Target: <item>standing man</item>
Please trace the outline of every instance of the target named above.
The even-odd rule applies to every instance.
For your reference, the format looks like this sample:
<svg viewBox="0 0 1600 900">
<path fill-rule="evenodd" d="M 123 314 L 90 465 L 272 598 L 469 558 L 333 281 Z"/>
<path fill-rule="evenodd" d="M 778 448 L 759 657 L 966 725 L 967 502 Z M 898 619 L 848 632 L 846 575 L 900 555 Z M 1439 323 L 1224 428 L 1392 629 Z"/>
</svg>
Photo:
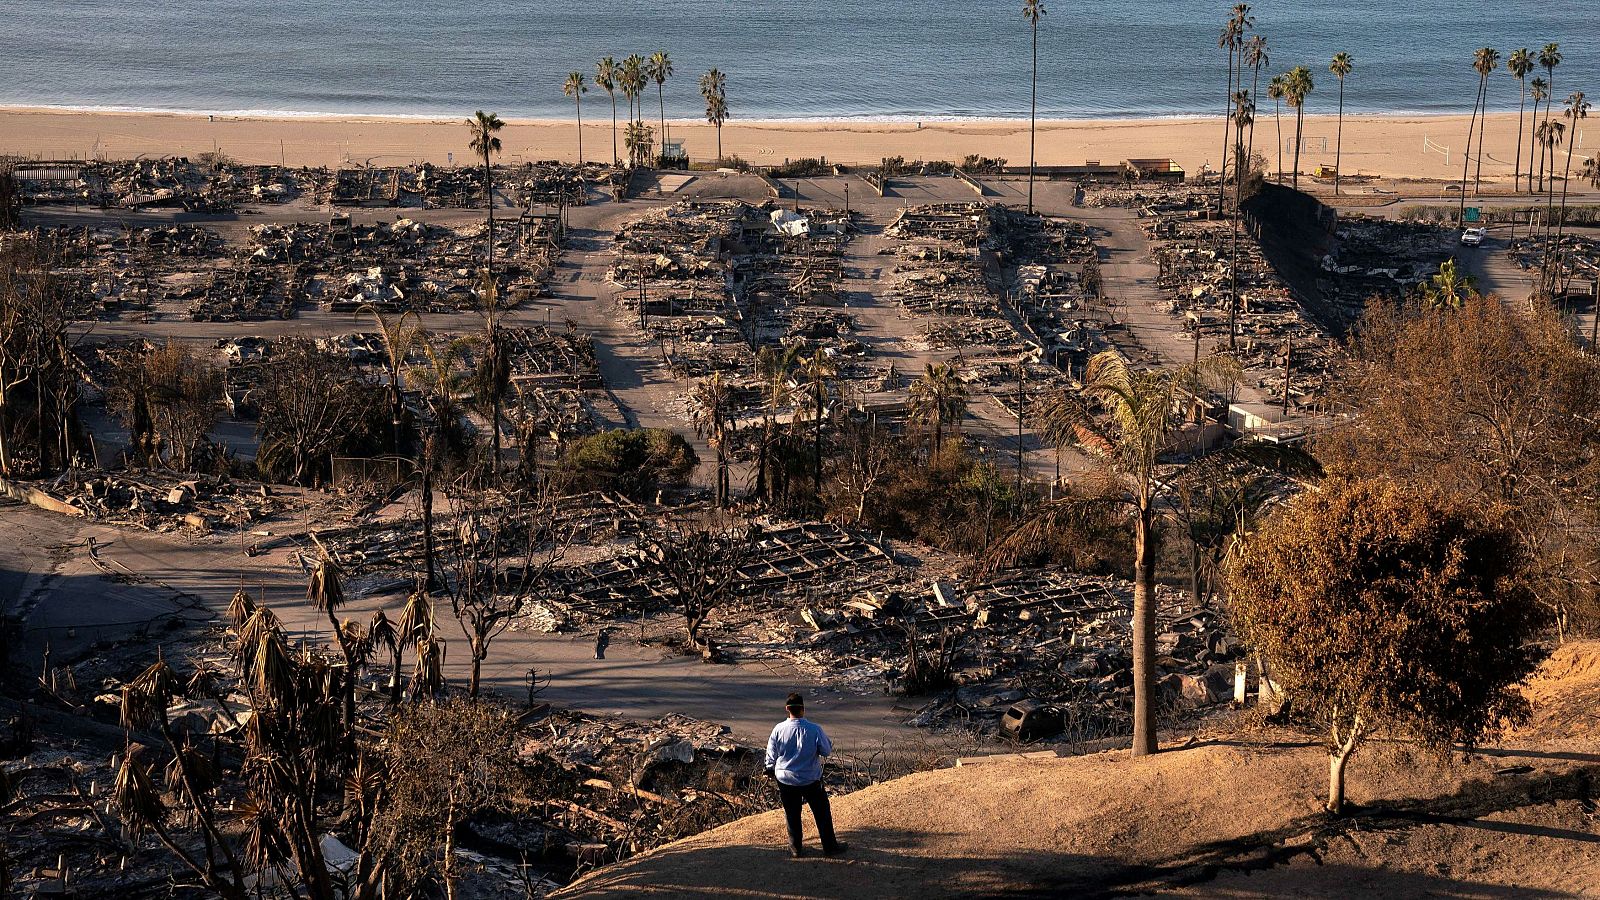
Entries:
<svg viewBox="0 0 1600 900">
<path fill-rule="evenodd" d="M 829 800 L 822 782 L 822 758 L 831 754 L 832 743 L 821 727 L 807 720 L 804 714 L 804 699 L 799 693 L 790 693 L 784 704 L 789 717 L 775 726 L 769 738 L 765 764 L 767 774 L 777 780 L 785 815 L 792 856 L 798 858 L 804 856 L 801 804 L 810 805 L 825 856 L 835 856 L 846 852 L 848 845 L 837 841 L 833 827 Z"/>
</svg>

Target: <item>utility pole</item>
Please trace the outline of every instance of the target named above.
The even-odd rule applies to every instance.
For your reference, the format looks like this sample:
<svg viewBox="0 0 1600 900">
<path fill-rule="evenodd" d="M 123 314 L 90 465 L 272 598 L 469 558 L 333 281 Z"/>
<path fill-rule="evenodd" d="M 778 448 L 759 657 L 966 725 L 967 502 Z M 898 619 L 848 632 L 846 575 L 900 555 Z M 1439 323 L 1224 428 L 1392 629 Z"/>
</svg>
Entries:
<svg viewBox="0 0 1600 900">
<path fill-rule="evenodd" d="M 641 330 L 645 329 L 647 322 L 646 304 L 647 300 L 645 278 L 642 269 L 639 274 L 639 303 L 640 325 Z"/>
<path fill-rule="evenodd" d="M 1023 436 L 1025 400 L 1024 385 L 1026 374 L 1025 361 L 1019 360 L 1018 364 L 1017 387 L 1017 445 L 1016 449 L 1017 467 L 1017 496 L 1020 501 L 1022 493 L 1023 467 Z"/>
<path fill-rule="evenodd" d="M 1292 358 L 1292 340 L 1286 340 L 1285 345 L 1284 382 L 1283 405 L 1283 412 L 1286 417 L 1290 410 L 1290 381 Z"/>
</svg>

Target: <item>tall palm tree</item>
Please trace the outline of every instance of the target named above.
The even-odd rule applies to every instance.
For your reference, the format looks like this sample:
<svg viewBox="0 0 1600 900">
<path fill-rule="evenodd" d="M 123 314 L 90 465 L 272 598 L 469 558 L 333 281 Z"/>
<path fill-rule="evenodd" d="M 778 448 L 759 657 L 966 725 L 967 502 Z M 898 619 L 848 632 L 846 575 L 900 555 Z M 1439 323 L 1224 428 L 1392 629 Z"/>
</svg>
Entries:
<svg viewBox="0 0 1600 900">
<path fill-rule="evenodd" d="M 1553 162 L 1555 149 L 1561 145 L 1566 126 L 1563 121 L 1546 119 L 1537 126 L 1536 137 L 1540 145 L 1542 156 L 1551 160 L 1549 178 L 1545 191 L 1547 198 L 1547 207 L 1544 219 L 1544 229 L 1547 242 L 1546 249 L 1546 259 L 1549 254 L 1548 240 L 1553 226 L 1554 184 Z M 1541 172 L 1541 183 L 1544 178 Z"/>
<path fill-rule="evenodd" d="M 575 100 L 577 111 L 578 164 L 583 165 L 581 103 L 581 94 L 588 91 L 585 76 L 580 72 L 574 71 L 569 74 L 563 86 L 563 91 L 565 95 Z"/>
<path fill-rule="evenodd" d="M 1038 31 L 1039 21 L 1047 13 L 1042 0 L 1025 0 L 1023 11 L 1024 16 L 1030 24 L 1032 40 L 1032 71 L 1030 113 L 1030 150 L 1028 196 L 1028 214 L 1033 214 L 1033 193 L 1035 170 L 1038 44 Z"/>
<path fill-rule="evenodd" d="M 726 77 L 719 69 L 713 68 L 700 77 L 699 85 L 702 96 L 706 102 L 706 120 L 716 128 L 717 140 L 717 158 L 719 166 L 723 158 L 721 135 L 722 127 L 728 117 L 726 98 Z"/>
<path fill-rule="evenodd" d="M 1109 458 L 1135 514 L 1132 630 L 1134 697 L 1133 756 L 1153 754 L 1157 748 L 1155 724 L 1155 636 L 1156 602 L 1155 590 L 1157 498 L 1163 483 L 1157 478 L 1159 458 L 1179 420 L 1179 399 L 1197 380 L 1200 367 L 1177 370 L 1133 370 L 1115 350 L 1099 353 L 1089 361 L 1084 376 L 1082 398 L 1068 388 L 1046 403 L 1037 417 L 1041 431 L 1059 443 L 1076 442 Z M 1085 398 L 1100 405 L 1109 416 L 1109 428 L 1103 428 L 1090 416 L 1083 403 Z"/>
<path fill-rule="evenodd" d="M 814 490 L 820 498 L 821 492 L 823 456 L 822 451 L 823 420 L 831 390 L 832 380 L 838 376 L 838 365 L 819 347 L 812 356 L 803 361 L 800 371 L 803 381 L 803 390 L 813 401 L 814 479 Z"/>
<path fill-rule="evenodd" d="M 1250 94 L 1253 100 L 1259 97 L 1259 77 L 1261 69 L 1270 63 L 1266 39 L 1263 35 L 1257 34 L 1252 36 L 1245 46 L 1245 64 L 1251 66 L 1253 73 Z M 1254 131 L 1254 120 L 1252 116 L 1246 158 L 1253 161 Z"/>
<path fill-rule="evenodd" d="M 623 60 L 620 83 L 623 91 L 629 102 L 629 122 L 633 122 L 637 117 L 635 104 L 638 100 L 646 82 L 644 58 L 636 54 L 632 54 Z"/>
<path fill-rule="evenodd" d="M 729 442 L 736 426 L 730 415 L 733 398 L 731 388 L 724 383 L 721 372 L 714 372 L 711 377 L 700 381 L 690 397 L 693 422 L 697 435 L 706 439 L 716 454 L 716 480 L 715 501 L 719 507 L 726 507 L 731 499 L 728 458 Z"/>
<path fill-rule="evenodd" d="M 1549 122 L 1551 118 L 1551 109 L 1557 95 L 1554 92 L 1554 70 L 1564 59 L 1558 42 L 1550 42 L 1542 47 L 1538 57 L 1538 63 L 1546 72 L 1546 100 L 1544 121 Z M 1541 190 L 1543 179 L 1543 171 L 1553 172 L 1553 149 L 1552 145 L 1546 147 L 1549 165 L 1546 170 L 1546 159 L 1542 156 L 1540 161 L 1541 173 Z"/>
<path fill-rule="evenodd" d="M 669 55 L 664 51 L 657 51 L 649 58 L 646 68 L 646 72 L 650 79 L 654 81 L 658 89 L 658 101 L 660 105 L 661 133 L 663 148 L 669 136 L 666 127 L 664 112 L 664 83 L 673 73 L 673 66 Z"/>
<path fill-rule="evenodd" d="M 1507 61 L 1507 71 L 1519 81 L 1519 123 L 1516 137 L 1517 153 L 1513 171 L 1514 179 L 1514 192 L 1520 188 L 1522 174 L 1520 166 L 1522 151 L 1522 137 L 1524 130 L 1524 117 L 1528 95 L 1526 77 L 1534 68 L 1535 63 L 1528 48 L 1520 48 L 1510 52 Z"/>
<path fill-rule="evenodd" d="M 479 110 L 467 121 L 471 134 L 470 149 L 482 159 L 487 201 L 487 223 L 488 233 L 486 255 L 486 268 L 493 276 L 494 222 L 493 211 L 494 205 L 491 156 L 501 152 L 502 144 L 497 134 L 504 126 L 504 122 L 495 114 Z"/>
<path fill-rule="evenodd" d="M 1481 170 L 1483 155 L 1484 134 L 1487 129 L 1487 79 L 1492 72 L 1498 68 L 1501 53 L 1493 48 L 1486 48 L 1479 49 L 1475 55 L 1474 69 L 1480 74 L 1479 108 L 1481 115 L 1481 121 L 1478 130 L 1478 146 L 1474 179 L 1474 193 L 1481 192 Z"/>
<path fill-rule="evenodd" d="M 953 424 L 957 425 L 965 418 L 968 402 L 968 393 L 965 383 L 960 379 L 954 366 L 948 363 L 934 364 L 928 363 L 921 378 L 911 385 L 909 393 L 910 421 L 921 426 L 932 428 L 932 455 L 936 457 L 941 454 L 945 428 Z"/>
<path fill-rule="evenodd" d="M 1310 70 L 1304 66 L 1296 66 L 1287 73 L 1285 100 L 1295 110 L 1296 116 L 1295 145 L 1293 180 L 1293 186 L 1297 191 L 1303 131 L 1304 103 L 1314 88 L 1314 83 Z"/>
<path fill-rule="evenodd" d="M 1345 78 L 1354 70 L 1353 58 L 1347 52 L 1339 52 L 1331 59 L 1330 70 L 1339 80 L 1338 124 L 1336 142 L 1335 191 L 1336 196 L 1340 194 L 1340 185 L 1342 174 L 1342 117 L 1343 113 Z"/>
<path fill-rule="evenodd" d="M 1535 156 L 1539 157 L 1538 181 L 1535 190 L 1543 192 L 1543 156 L 1537 152 L 1539 147 L 1539 103 L 1548 101 L 1550 96 L 1548 83 L 1543 77 L 1535 76 L 1530 84 L 1529 95 L 1533 102 L 1532 114 L 1529 123 L 1529 167 L 1527 175 L 1528 184 L 1533 185 L 1535 170 Z"/>
<path fill-rule="evenodd" d="M 1268 95 L 1274 101 L 1277 132 L 1277 161 L 1278 180 L 1281 184 L 1283 172 L 1283 148 L 1281 118 L 1281 103 L 1287 96 L 1287 87 L 1288 83 L 1286 74 L 1281 74 L 1272 77 L 1269 82 Z"/>
<path fill-rule="evenodd" d="M 1571 172 L 1572 153 L 1577 140 L 1577 132 L 1580 122 L 1586 119 L 1591 107 L 1584 92 L 1576 91 L 1568 96 L 1563 116 L 1569 122 L 1568 131 L 1574 135 L 1573 139 L 1568 141 L 1563 177 L 1563 184 L 1561 196 L 1560 213 L 1557 218 L 1557 229 L 1556 236 L 1558 241 L 1564 231 L 1565 211 L 1567 203 L 1568 185 Z"/>
<path fill-rule="evenodd" d="M 1232 232 L 1232 246 L 1229 263 L 1230 285 L 1229 330 L 1229 342 L 1230 350 L 1237 348 L 1238 272 L 1240 232 L 1242 227 L 1242 192 L 1249 163 L 1244 157 L 1244 130 L 1254 124 L 1255 105 L 1248 91 L 1240 90 L 1235 95 L 1235 198 Z"/>
<path fill-rule="evenodd" d="M 1219 175 L 1219 187 L 1218 204 L 1220 209 L 1224 204 L 1227 167 L 1229 135 L 1232 126 L 1233 98 L 1236 89 L 1236 81 L 1242 81 L 1242 51 L 1245 33 L 1253 28 L 1254 18 L 1250 14 L 1251 7 L 1246 3 L 1237 3 L 1233 7 L 1216 46 L 1228 52 L 1228 63 L 1224 137 Z"/>
<path fill-rule="evenodd" d="M 618 132 L 615 93 L 620 70 L 613 57 L 607 56 L 600 60 L 597 65 L 593 83 L 607 93 L 611 104 L 613 124 L 613 165 L 619 165 L 618 146 Z"/>
</svg>

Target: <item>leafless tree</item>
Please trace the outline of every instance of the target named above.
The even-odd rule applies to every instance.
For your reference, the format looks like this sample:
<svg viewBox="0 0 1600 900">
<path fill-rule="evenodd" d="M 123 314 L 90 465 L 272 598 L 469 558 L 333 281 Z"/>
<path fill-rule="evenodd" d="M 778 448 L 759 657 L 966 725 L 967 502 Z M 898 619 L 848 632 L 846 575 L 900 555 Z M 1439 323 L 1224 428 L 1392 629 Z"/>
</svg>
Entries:
<svg viewBox="0 0 1600 900">
<path fill-rule="evenodd" d="M 526 600 L 549 583 L 554 569 L 563 560 L 572 538 L 572 529 L 556 515 L 555 493 L 543 490 L 527 490 L 507 494 L 458 491 L 451 497 L 452 517 L 456 532 L 441 555 L 444 569 L 443 588 L 470 648 L 472 666 L 468 692 L 475 697 L 479 694 L 482 662 L 487 658 L 492 641 L 508 628 Z"/>
<path fill-rule="evenodd" d="M 709 648 L 701 631 L 711 613 L 736 595 L 744 567 L 754 559 L 762 533 L 760 526 L 753 522 L 711 517 L 702 521 L 683 520 L 665 523 L 642 534 L 639 539 L 642 557 L 684 617 L 687 635 L 691 644 L 704 650 Z"/>
</svg>

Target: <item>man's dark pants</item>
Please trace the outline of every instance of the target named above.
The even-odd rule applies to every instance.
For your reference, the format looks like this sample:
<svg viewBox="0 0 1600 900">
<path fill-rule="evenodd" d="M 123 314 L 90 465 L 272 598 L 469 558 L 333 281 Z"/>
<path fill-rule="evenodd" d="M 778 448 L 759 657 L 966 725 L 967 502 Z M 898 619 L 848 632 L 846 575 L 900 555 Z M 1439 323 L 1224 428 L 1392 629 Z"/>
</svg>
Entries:
<svg viewBox="0 0 1600 900">
<path fill-rule="evenodd" d="M 779 783 L 780 795 L 785 814 L 791 848 L 797 850 L 802 847 L 802 804 L 809 805 L 815 820 L 823 849 L 826 853 L 837 846 L 831 815 L 829 800 L 822 781 L 818 780 L 807 785 L 795 786 Z"/>
</svg>

